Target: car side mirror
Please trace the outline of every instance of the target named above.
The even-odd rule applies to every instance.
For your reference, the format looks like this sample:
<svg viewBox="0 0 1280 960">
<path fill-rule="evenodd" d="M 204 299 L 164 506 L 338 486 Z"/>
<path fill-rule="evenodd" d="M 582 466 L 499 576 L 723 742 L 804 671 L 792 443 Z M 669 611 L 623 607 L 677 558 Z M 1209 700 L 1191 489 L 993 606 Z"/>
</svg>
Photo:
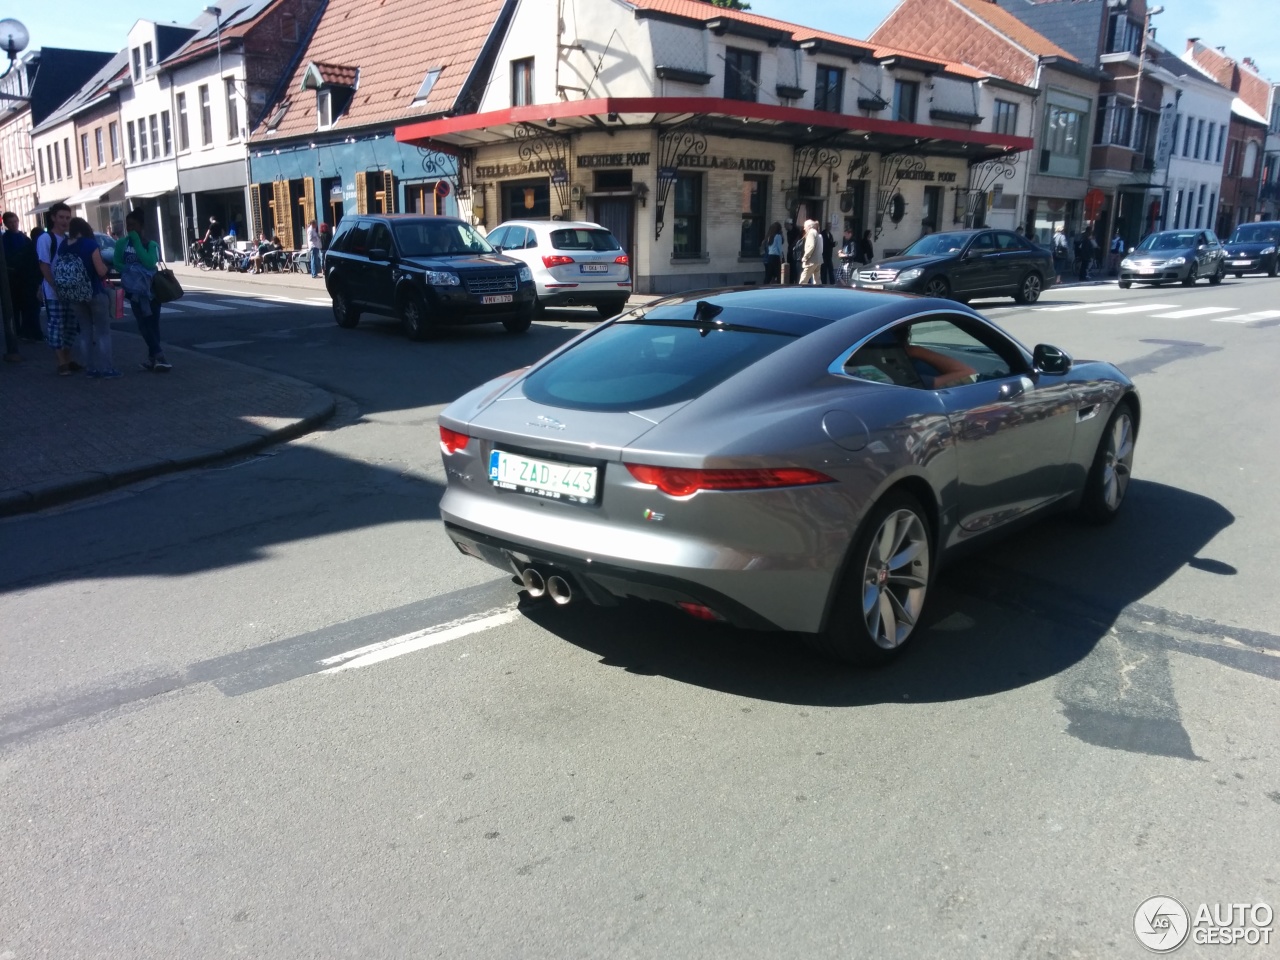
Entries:
<svg viewBox="0 0 1280 960">
<path fill-rule="evenodd" d="M 372 248 L 367 252 L 367 257 L 370 261 L 379 262 L 385 262 L 390 260 L 390 255 L 388 250 L 381 248 Z"/>
<path fill-rule="evenodd" d="M 1046 344 L 1038 344 L 1033 351 L 1033 366 L 1037 372 L 1054 375 L 1063 375 L 1070 371 L 1073 361 L 1069 354 L 1057 347 Z"/>
</svg>

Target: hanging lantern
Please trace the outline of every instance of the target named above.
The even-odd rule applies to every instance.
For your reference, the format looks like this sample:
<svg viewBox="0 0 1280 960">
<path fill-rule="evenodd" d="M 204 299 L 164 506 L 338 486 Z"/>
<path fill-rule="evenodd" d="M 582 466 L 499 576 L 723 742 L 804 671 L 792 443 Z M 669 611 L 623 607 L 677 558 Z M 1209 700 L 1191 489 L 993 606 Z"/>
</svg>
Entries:
<svg viewBox="0 0 1280 960">
<path fill-rule="evenodd" d="M 535 192 L 534 188 L 524 188 L 524 208 L 527 210 L 533 210 L 535 206 Z"/>
</svg>

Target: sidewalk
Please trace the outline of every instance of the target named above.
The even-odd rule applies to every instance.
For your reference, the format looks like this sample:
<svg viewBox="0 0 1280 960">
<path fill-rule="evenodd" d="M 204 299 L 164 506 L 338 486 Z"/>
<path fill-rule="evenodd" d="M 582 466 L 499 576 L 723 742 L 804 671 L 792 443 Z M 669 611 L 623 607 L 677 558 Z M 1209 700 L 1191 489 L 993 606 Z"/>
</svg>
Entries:
<svg viewBox="0 0 1280 960">
<path fill-rule="evenodd" d="M 167 374 L 148 373 L 137 367 L 147 354 L 140 336 L 113 331 L 114 360 L 124 376 L 115 380 L 90 380 L 82 374 L 58 377 L 50 348 L 24 343 L 21 353 L 25 362 L 0 365 L 0 516 L 35 510 L 153 476 L 243 454 L 307 432 L 333 414 L 335 400 L 328 392 L 294 379 L 194 351 L 166 345 L 166 355 L 175 368 Z"/>
</svg>

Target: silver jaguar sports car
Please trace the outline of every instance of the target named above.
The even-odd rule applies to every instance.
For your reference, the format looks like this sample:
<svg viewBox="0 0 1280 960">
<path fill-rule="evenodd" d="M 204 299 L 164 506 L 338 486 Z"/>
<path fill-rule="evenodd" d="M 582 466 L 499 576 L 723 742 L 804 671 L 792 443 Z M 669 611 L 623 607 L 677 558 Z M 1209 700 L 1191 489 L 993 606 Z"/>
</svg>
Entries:
<svg viewBox="0 0 1280 960">
<path fill-rule="evenodd" d="M 674 605 L 693 617 L 757 629 L 795 631 L 824 652 L 854 662 L 881 662 L 902 648 L 916 629 L 941 562 L 1037 513 L 1070 507 L 1101 523 L 1114 518 L 1126 494 L 1140 417 L 1140 401 L 1131 380 L 1110 363 L 1082 362 L 1047 344 L 1028 350 L 980 314 L 953 301 L 841 288 L 768 287 L 711 291 L 661 300 L 602 323 L 531 366 L 490 382 L 455 401 L 438 418 L 448 488 L 440 505 L 447 532 L 461 552 L 513 573 L 530 596 L 611 605 L 630 597 Z"/>
</svg>

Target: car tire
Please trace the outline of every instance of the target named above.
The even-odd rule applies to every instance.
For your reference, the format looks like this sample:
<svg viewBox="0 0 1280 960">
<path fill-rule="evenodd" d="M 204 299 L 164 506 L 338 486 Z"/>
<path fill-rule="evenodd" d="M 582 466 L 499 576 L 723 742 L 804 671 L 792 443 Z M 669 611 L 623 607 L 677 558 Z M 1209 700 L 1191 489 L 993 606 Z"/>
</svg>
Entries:
<svg viewBox="0 0 1280 960">
<path fill-rule="evenodd" d="M 533 318 L 532 310 L 528 310 L 520 313 L 513 319 L 502 321 L 504 327 L 509 333 L 516 334 L 524 333 L 530 329 Z"/>
<path fill-rule="evenodd" d="M 1242 279 L 1243 277 L 1243 273 L 1236 272 L 1234 275 L 1236 279 Z"/>
<path fill-rule="evenodd" d="M 535 296 L 534 307 L 535 316 L 541 317 L 545 315 L 547 308 L 545 303 L 542 299 Z"/>
<path fill-rule="evenodd" d="M 1225 268 L 1220 264 L 1217 270 L 1213 275 L 1209 277 L 1209 281 L 1210 285 L 1217 285 L 1221 284 L 1225 277 Z"/>
<path fill-rule="evenodd" d="M 1119 289 L 1130 289 L 1132 285 L 1132 281 L 1119 280 L 1118 285 Z"/>
<path fill-rule="evenodd" d="M 1271 278 L 1275 278 L 1280 271 L 1280 256 L 1274 258 L 1266 274 Z"/>
<path fill-rule="evenodd" d="M 398 305 L 399 317 L 403 331 L 410 340 L 419 341 L 427 339 L 432 331 L 425 303 L 420 295 L 415 292 L 408 292 L 401 295 Z"/>
<path fill-rule="evenodd" d="M 807 637 L 812 646 L 824 654 L 855 664 L 874 665 L 885 663 L 897 655 L 919 627 L 931 581 L 934 540 L 932 530 L 921 503 L 905 492 L 892 492 L 871 509 L 860 528 L 824 631 Z"/>
<path fill-rule="evenodd" d="M 1014 294 L 1015 301 L 1021 304 L 1032 304 L 1039 300 L 1043 287 L 1043 279 L 1039 273 L 1033 270 L 1027 273 L 1020 282 L 1017 290 Z"/>
<path fill-rule="evenodd" d="M 936 276 L 929 279 L 922 288 L 922 295 L 943 299 L 947 299 L 951 298 L 951 290 L 950 285 L 946 278 L 941 276 Z"/>
<path fill-rule="evenodd" d="M 354 329 L 360 321 L 360 311 L 352 305 L 349 296 L 339 289 L 333 294 L 332 298 L 334 317 L 338 326 L 345 329 Z"/>
<path fill-rule="evenodd" d="M 1105 524 L 1115 519 L 1123 502 L 1130 479 L 1137 434 L 1137 424 L 1132 403 L 1127 399 L 1121 399 L 1108 421 L 1086 480 L 1080 511 L 1087 520 L 1097 524 Z"/>
<path fill-rule="evenodd" d="M 1194 262 L 1190 267 L 1187 275 L 1181 282 L 1183 286 L 1194 286 L 1198 279 L 1198 267 Z"/>
</svg>

